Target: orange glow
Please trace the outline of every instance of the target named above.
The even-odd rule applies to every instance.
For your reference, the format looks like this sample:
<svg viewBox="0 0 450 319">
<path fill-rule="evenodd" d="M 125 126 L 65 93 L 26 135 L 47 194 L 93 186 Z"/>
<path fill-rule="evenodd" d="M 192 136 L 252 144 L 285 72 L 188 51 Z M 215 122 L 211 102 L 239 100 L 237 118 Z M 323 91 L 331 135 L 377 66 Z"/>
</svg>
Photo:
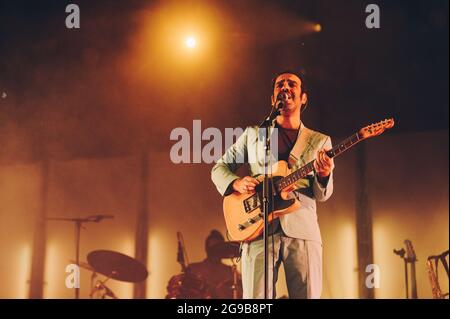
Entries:
<svg viewBox="0 0 450 319">
<path fill-rule="evenodd" d="M 222 65 L 217 62 L 222 53 L 219 47 L 219 39 L 224 35 L 223 24 L 223 18 L 218 12 L 218 8 L 210 7 L 205 4 L 200 5 L 194 9 L 184 4 L 169 3 L 155 5 L 140 13 L 136 16 L 139 26 L 138 31 L 130 41 L 130 54 L 124 58 L 128 63 L 123 64 L 125 72 L 135 80 L 149 82 L 153 80 L 170 79 L 175 76 L 195 73 L 196 71 L 208 69 L 210 74 L 219 74 L 213 69 Z"/>
<path fill-rule="evenodd" d="M 163 245 L 158 235 L 154 233 L 149 236 L 149 245 L 148 264 L 149 276 L 147 280 L 147 298 L 164 298 L 166 291 L 166 286 L 168 282 L 168 278 L 164 277 L 166 271 L 160 261 L 165 259 L 164 247 L 160 247 Z"/>
<path fill-rule="evenodd" d="M 191 49 L 195 48 L 197 43 L 195 37 L 190 36 L 185 39 L 185 43 L 186 47 L 190 48 Z"/>
<path fill-rule="evenodd" d="M 330 284 L 336 284 L 340 287 L 334 287 L 333 292 L 338 292 L 340 298 L 358 298 L 358 275 L 357 268 L 358 262 L 357 258 L 356 235 L 356 229 L 352 220 L 342 224 L 339 231 L 339 241 L 338 245 L 339 253 L 333 256 L 333 262 L 329 261 L 328 265 L 339 268 L 339 280 L 334 280 L 329 277 L 326 279 L 330 280 Z M 345 256 L 345 258 L 339 258 L 339 256 Z M 338 296 L 329 296 L 335 298 Z"/>
<path fill-rule="evenodd" d="M 30 245 L 24 245 L 18 252 L 18 258 L 19 262 L 17 263 L 18 267 L 17 274 L 17 281 L 16 285 L 17 289 L 17 293 L 15 294 L 16 298 L 28 298 L 28 291 L 29 285 L 28 283 L 30 279 L 31 257 L 31 249 Z"/>
<path fill-rule="evenodd" d="M 63 298 L 60 293 L 63 286 L 67 291 L 68 290 L 65 286 L 65 270 L 66 264 L 69 264 L 69 261 L 66 262 L 58 256 L 58 248 L 54 241 L 47 242 L 45 266 L 44 281 L 45 281 L 44 288 L 44 298 Z"/>
</svg>

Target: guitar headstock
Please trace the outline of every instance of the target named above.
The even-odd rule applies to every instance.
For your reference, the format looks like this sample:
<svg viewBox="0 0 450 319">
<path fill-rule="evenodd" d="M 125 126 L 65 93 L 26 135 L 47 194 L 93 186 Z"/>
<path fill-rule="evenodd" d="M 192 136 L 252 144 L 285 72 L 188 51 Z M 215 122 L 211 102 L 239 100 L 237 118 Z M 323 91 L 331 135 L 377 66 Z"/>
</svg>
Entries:
<svg viewBox="0 0 450 319">
<path fill-rule="evenodd" d="M 417 260 L 416 255 L 411 241 L 409 240 L 405 240 L 404 242 L 406 246 L 406 259 L 412 262 L 418 261 Z"/>
<path fill-rule="evenodd" d="M 394 120 L 395 119 L 391 118 L 390 119 L 386 119 L 377 123 L 372 124 L 365 127 L 359 130 L 358 134 L 360 138 L 366 139 L 372 137 L 377 136 L 383 133 L 386 129 L 391 129 L 394 125 Z"/>
</svg>

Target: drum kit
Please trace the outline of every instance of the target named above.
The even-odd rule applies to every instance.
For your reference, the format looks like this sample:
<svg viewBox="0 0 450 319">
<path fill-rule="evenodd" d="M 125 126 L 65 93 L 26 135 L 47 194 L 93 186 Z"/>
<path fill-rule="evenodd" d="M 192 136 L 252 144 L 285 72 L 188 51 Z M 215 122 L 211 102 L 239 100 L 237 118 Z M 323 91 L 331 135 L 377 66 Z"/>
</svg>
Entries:
<svg viewBox="0 0 450 319">
<path fill-rule="evenodd" d="M 182 273 L 172 276 L 167 285 L 167 292 L 166 299 L 241 299 L 242 297 L 242 286 L 241 281 L 234 258 L 238 258 L 240 255 L 240 242 L 223 242 L 212 247 L 212 253 L 210 257 L 222 259 L 229 259 L 232 261 L 231 272 L 231 276 L 214 287 L 209 286 L 204 278 L 199 274 L 192 272 L 184 263 L 179 261 L 182 266 Z"/>
<path fill-rule="evenodd" d="M 144 281 L 148 276 L 148 272 L 145 266 L 137 260 L 124 254 L 109 250 L 97 250 L 90 252 L 87 256 L 87 263 L 79 261 L 81 228 L 84 223 L 93 222 L 97 223 L 104 219 L 113 218 L 113 215 L 93 215 L 85 218 L 45 218 L 49 221 L 68 221 L 74 223 L 76 232 L 76 238 L 75 242 L 76 246 L 75 260 L 71 260 L 72 263 L 91 272 L 91 290 L 89 296 L 94 299 L 104 299 L 108 297 L 118 299 L 116 295 L 105 283 L 111 279 L 131 283 L 138 283 Z M 182 267 L 182 273 L 174 276 L 170 279 L 167 288 L 168 293 L 166 298 L 175 299 L 186 299 L 190 298 L 203 299 L 217 298 L 230 299 L 228 298 L 238 299 L 242 298 L 242 287 L 240 277 L 235 263 L 233 259 L 240 256 L 240 242 L 225 242 L 219 243 L 212 247 L 212 257 L 217 259 L 230 259 L 234 265 L 231 268 L 231 276 L 214 287 L 210 287 L 201 276 L 187 270 L 187 255 L 185 250 L 181 232 L 177 232 L 179 243 L 178 261 Z M 75 299 L 79 298 L 79 288 L 75 288 Z M 103 280 L 97 279 L 98 274 L 105 276 Z"/>
<path fill-rule="evenodd" d="M 212 247 L 212 256 L 216 258 L 225 259 L 230 259 L 234 262 L 231 268 L 232 275 L 228 278 L 214 287 L 210 287 L 201 276 L 192 272 L 188 271 L 188 267 L 182 267 L 186 271 L 171 277 L 167 286 L 168 293 L 166 298 L 171 299 L 209 299 L 213 298 L 226 299 L 242 299 L 242 288 L 240 276 L 233 259 L 240 256 L 239 242 L 224 242 Z M 107 298 L 118 299 L 117 295 L 105 284 L 110 280 L 114 280 L 131 283 L 138 283 L 144 281 L 148 276 L 148 272 L 144 265 L 135 259 L 121 253 L 109 250 L 97 250 L 90 252 L 87 256 L 87 262 L 78 262 L 79 267 L 92 272 L 91 279 L 91 286 L 89 297 L 93 299 L 105 299 Z M 98 275 L 106 277 L 100 280 Z M 71 262 L 76 263 L 72 259 Z"/>
<path fill-rule="evenodd" d="M 111 279 L 121 281 L 123 282 L 136 283 L 144 281 L 148 277 L 148 272 L 145 267 L 145 266 L 135 259 L 121 253 L 108 250 L 97 250 L 90 252 L 87 256 L 88 263 L 78 262 L 79 266 L 92 272 L 91 279 L 91 290 L 89 296 L 93 299 L 105 299 L 109 297 L 113 299 L 118 299 L 114 292 L 106 285 L 106 282 Z M 102 280 L 97 279 L 98 273 L 106 277 L 106 278 Z"/>
</svg>

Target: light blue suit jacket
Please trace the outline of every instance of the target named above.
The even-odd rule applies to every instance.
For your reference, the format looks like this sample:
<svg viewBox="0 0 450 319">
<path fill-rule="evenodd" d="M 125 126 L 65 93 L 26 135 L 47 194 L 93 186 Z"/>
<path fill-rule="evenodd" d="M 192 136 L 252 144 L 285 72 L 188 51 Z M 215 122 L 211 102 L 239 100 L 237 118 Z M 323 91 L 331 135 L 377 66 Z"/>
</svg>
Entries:
<svg viewBox="0 0 450 319">
<path fill-rule="evenodd" d="M 264 174 L 264 142 L 261 136 L 265 131 L 255 126 L 249 126 L 244 132 L 216 163 L 211 172 L 211 178 L 217 189 L 222 196 L 226 196 L 232 192 L 231 183 L 239 177 L 235 173 L 241 165 L 248 164 L 252 176 Z M 315 172 L 311 172 L 307 178 L 296 183 L 299 188 L 290 194 L 292 198 L 296 197 L 300 202 L 300 208 L 291 213 L 281 216 L 280 222 L 283 232 L 290 237 L 321 242 L 321 237 L 316 210 L 316 201 L 326 201 L 331 195 L 333 191 L 333 172 L 330 176 L 326 185 L 322 185 L 318 182 Z M 315 159 L 317 153 L 321 148 L 331 149 L 332 145 L 330 137 L 307 128 L 302 123 L 299 135 L 291 153 L 290 162 L 293 171 Z M 296 149 L 299 154 L 292 154 Z M 268 134 L 273 134 L 271 129 Z"/>
</svg>

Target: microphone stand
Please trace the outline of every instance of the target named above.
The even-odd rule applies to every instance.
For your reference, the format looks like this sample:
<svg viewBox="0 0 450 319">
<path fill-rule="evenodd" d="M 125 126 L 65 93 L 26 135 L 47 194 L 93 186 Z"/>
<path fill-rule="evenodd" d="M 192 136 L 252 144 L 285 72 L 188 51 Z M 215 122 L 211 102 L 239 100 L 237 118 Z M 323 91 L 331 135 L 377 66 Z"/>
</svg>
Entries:
<svg viewBox="0 0 450 319">
<path fill-rule="evenodd" d="M 268 190 L 273 190 L 269 184 L 270 179 L 268 175 L 268 167 L 269 161 L 271 154 L 271 141 L 269 133 L 269 128 L 274 126 L 274 122 L 277 116 L 280 115 L 280 109 L 283 104 L 278 101 L 272 108 L 271 112 L 267 118 L 259 125 L 259 128 L 265 129 L 265 145 L 264 168 L 263 193 L 263 214 L 264 228 L 263 232 L 264 250 L 264 299 L 268 299 L 269 293 L 268 288 L 269 290 L 269 266 L 268 243 L 269 233 L 268 220 L 270 205 L 271 201 L 269 197 L 271 195 Z M 273 300 L 273 295 L 269 298 Z"/>
<path fill-rule="evenodd" d="M 408 274 L 407 259 L 405 256 L 406 251 L 403 248 L 398 250 L 394 249 L 393 252 L 397 255 L 404 260 L 404 268 L 405 280 L 405 284 L 406 290 L 405 288 L 406 294 L 406 299 L 409 299 L 409 295 L 408 278 Z"/>
<path fill-rule="evenodd" d="M 93 216 L 89 216 L 85 218 L 52 218 L 54 217 L 45 218 L 45 220 L 52 221 L 67 221 L 74 222 L 76 239 L 75 240 L 75 252 L 76 250 L 75 257 L 76 264 L 79 268 L 80 241 L 80 237 L 82 225 L 84 223 L 90 222 L 94 222 L 98 223 L 105 218 L 113 218 L 113 215 L 95 215 Z M 80 289 L 79 287 L 75 287 L 75 299 L 79 299 L 79 295 Z"/>
</svg>

